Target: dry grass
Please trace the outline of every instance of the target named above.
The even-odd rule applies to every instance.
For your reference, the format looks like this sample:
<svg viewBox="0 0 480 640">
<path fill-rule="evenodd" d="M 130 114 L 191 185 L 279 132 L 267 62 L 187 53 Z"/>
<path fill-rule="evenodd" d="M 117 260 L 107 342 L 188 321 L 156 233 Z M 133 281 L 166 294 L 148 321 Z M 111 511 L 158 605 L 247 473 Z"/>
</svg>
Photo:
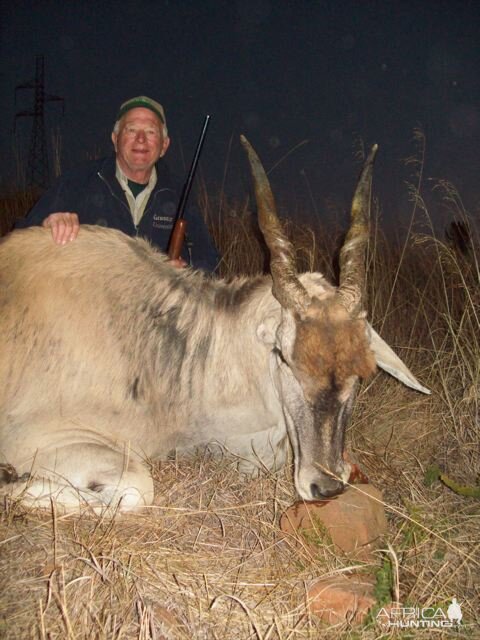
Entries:
<svg viewBox="0 0 480 640">
<path fill-rule="evenodd" d="M 27 189 L 15 189 L 15 190 L 3 192 L 0 196 L 0 237 L 4 235 L 12 229 L 17 218 L 24 217 L 38 199 L 39 195 L 38 191 Z"/>
<path fill-rule="evenodd" d="M 136 516 L 62 516 L 55 513 L 26 512 L 17 504 L 3 511 L 1 525 L 1 638 L 203 638 L 207 639 L 288 638 L 332 638 L 332 630 L 309 615 L 306 605 L 306 590 L 312 579 L 345 571 L 353 565 L 329 546 L 319 546 L 317 555 L 282 538 L 278 525 L 278 516 L 295 499 L 289 474 L 246 481 L 239 477 L 227 459 L 222 463 L 201 459 L 164 464 L 156 470 L 157 505 Z M 385 487 L 390 525 L 389 541 L 400 563 L 400 591 L 402 600 L 425 607 L 448 603 L 454 594 L 462 601 L 465 619 L 471 624 L 478 624 L 475 596 L 478 592 L 478 539 L 474 505 L 438 487 L 433 490 L 423 487 L 421 467 L 369 455 L 364 465 L 378 485 Z M 334 630 L 336 637 L 355 637 L 347 624 Z M 378 638 L 378 628 L 364 628 L 357 637 Z M 430 636 L 419 631 L 420 638 Z"/>
<path fill-rule="evenodd" d="M 281 536 L 278 524 L 280 513 L 295 500 L 290 467 L 279 473 L 247 481 L 239 476 L 230 459 L 214 462 L 209 457 L 168 462 L 154 468 L 157 494 L 156 505 L 134 516 L 94 517 L 86 513 L 77 516 L 27 511 L 17 504 L 4 505 L 0 515 L 0 638 L 206 639 L 277 640 L 344 638 L 370 639 L 383 637 L 378 627 L 324 626 L 307 612 L 306 591 L 311 579 L 348 570 L 351 561 L 330 547 L 319 544 L 317 555 Z M 475 485 L 479 479 L 480 290 L 478 238 L 473 237 L 467 255 L 429 235 L 414 235 L 413 226 L 404 243 L 397 248 L 374 229 L 369 259 L 370 316 L 375 326 L 433 393 L 431 397 L 419 396 L 380 372 L 359 394 L 347 444 L 373 483 L 383 489 L 390 529 L 385 554 L 398 564 L 398 575 L 390 587 L 398 589 L 401 601 L 417 607 L 447 606 L 454 595 L 461 602 L 464 619 L 456 638 L 478 637 L 480 610 L 479 502 L 455 494 L 439 482 L 427 486 L 424 481 L 428 466 L 435 462 L 462 484 Z M 261 272 L 266 261 L 249 205 L 232 207 L 222 197 L 221 218 L 229 224 L 215 224 L 219 208 L 211 200 L 203 202 L 224 257 L 224 274 Z M 300 265 L 333 273 L 336 238 L 317 229 L 313 231 L 290 224 L 289 231 L 297 246 Z M 414 630 L 393 637 L 411 638 L 450 637 L 451 631 Z M 413 216 L 429 221 L 418 184 L 414 191 Z M 444 191 L 454 217 L 465 217 L 450 186 Z M 381 565 L 381 557 L 366 570 L 376 572 Z"/>
</svg>

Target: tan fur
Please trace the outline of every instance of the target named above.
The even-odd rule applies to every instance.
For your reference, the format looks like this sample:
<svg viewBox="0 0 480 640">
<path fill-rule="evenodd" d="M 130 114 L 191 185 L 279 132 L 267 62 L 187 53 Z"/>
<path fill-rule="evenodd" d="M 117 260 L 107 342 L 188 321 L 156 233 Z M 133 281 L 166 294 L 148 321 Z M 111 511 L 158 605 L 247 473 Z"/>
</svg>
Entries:
<svg viewBox="0 0 480 640">
<path fill-rule="evenodd" d="M 19 477 L 29 473 L 59 484 L 63 504 L 67 500 L 60 484 L 82 489 L 81 498 L 90 502 L 93 493 L 87 487 L 105 485 L 105 492 L 93 492 L 100 499 L 124 499 L 131 485 L 150 495 L 148 465 L 138 468 L 137 459 L 166 457 L 173 449 L 186 450 L 217 441 L 246 460 L 245 466 L 255 466 L 258 455 L 269 466 L 283 457 L 274 447 L 285 440 L 283 417 L 269 380 L 268 346 L 259 345 L 256 330 L 262 319 L 280 310 L 272 295 L 269 277 L 227 283 L 189 270 L 176 270 L 166 263 L 166 258 L 143 241 L 131 239 L 117 231 L 83 226 L 76 241 L 60 248 L 53 243 L 48 230 L 33 228 L 13 233 L 0 242 L 0 463 L 13 465 Z M 47 506 L 50 491 L 41 484 L 29 488 L 30 496 L 44 493 Z"/>
<path fill-rule="evenodd" d="M 296 487 L 305 500 L 316 496 L 311 487 L 331 490 L 331 479 L 320 471 L 325 467 L 342 478 L 349 477 L 342 460 L 343 421 L 336 430 L 339 404 L 353 399 L 353 381 L 374 371 L 374 357 L 368 346 L 365 320 L 353 320 L 336 299 L 335 289 L 319 274 L 304 274 L 299 278 L 313 301 L 300 319 L 281 307 L 272 294 L 272 279 L 267 276 L 227 282 L 187 270 L 176 270 L 166 263 L 166 257 L 141 240 L 132 239 L 115 230 L 83 226 L 76 241 L 61 248 L 52 242 L 49 231 L 38 227 L 15 232 L 0 242 L 0 473 L 0 479 L 13 489 L 12 494 L 49 508 L 51 497 L 68 509 L 84 502 L 102 506 L 121 502 L 121 509 L 132 509 L 153 500 L 153 484 L 146 459 L 164 458 L 174 449 L 181 453 L 215 442 L 240 457 L 242 470 L 251 471 L 255 466 L 277 468 L 284 460 L 287 423 L 296 458 Z"/>
<path fill-rule="evenodd" d="M 376 370 L 375 357 L 369 345 L 365 320 L 351 317 L 346 309 L 334 295 L 324 300 L 314 299 L 305 314 L 297 323 L 297 335 L 293 355 L 293 363 L 303 381 L 309 388 L 310 393 L 314 395 L 322 389 L 327 389 L 333 385 L 340 391 L 354 375 L 365 380 Z"/>
</svg>

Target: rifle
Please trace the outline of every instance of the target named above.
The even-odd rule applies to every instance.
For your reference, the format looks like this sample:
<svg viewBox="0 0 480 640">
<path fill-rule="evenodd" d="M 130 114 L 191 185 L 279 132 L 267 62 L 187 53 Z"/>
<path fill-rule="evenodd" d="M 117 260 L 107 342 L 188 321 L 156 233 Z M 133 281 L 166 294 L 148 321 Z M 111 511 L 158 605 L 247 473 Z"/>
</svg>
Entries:
<svg viewBox="0 0 480 640">
<path fill-rule="evenodd" d="M 175 218 L 175 222 L 169 242 L 167 252 L 170 259 L 178 259 L 180 256 L 184 240 L 187 223 L 184 217 L 185 209 L 197 167 L 200 155 L 206 134 L 210 118 L 210 115 L 206 115 L 187 178 L 183 188 Z"/>
</svg>

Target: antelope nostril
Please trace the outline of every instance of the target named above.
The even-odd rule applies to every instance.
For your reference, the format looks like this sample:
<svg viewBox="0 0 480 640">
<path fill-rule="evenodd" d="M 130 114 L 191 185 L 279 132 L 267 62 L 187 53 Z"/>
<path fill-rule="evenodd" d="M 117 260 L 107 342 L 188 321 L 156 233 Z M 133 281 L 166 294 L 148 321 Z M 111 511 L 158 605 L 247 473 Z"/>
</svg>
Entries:
<svg viewBox="0 0 480 640">
<path fill-rule="evenodd" d="M 321 490 L 316 483 L 311 483 L 310 488 L 310 492 L 313 499 L 319 499 L 332 497 L 337 495 L 341 493 L 344 489 L 344 485 L 342 482 L 334 481 L 329 488 L 325 487 Z"/>
<path fill-rule="evenodd" d="M 325 489 L 322 493 L 323 497 L 332 497 L 337 495 L 343 492 L 344 488 L 344 487 L 343 483 L 339 482 L 335 486 L 329 489 Z"/>
<path fill-rule="evenodd" d="M 317 484 L 313 483 L 310 486 L 310 492 L 312 497 L 316 499 L 320 499 L 322 497 L 322 493 L 321 493 L 319 488 Z"/>
</svg>

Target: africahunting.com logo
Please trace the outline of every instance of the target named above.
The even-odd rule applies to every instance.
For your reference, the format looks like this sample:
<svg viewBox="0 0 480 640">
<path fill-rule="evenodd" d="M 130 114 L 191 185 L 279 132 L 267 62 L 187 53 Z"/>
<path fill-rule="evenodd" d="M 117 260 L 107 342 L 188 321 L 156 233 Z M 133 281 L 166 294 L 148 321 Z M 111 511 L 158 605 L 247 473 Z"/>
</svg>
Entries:
<svg viewBox="0 0 480 640">
<path fill-rule="evenodd" d="M 377 623 L 385 628 L 451 628 L 460 625 L 462 618 L 461 606 L 453 596 L 451 603 L 445 611 L 442 607 L 426 607 L 422 608 L 418 607 L 394 606 L 380 609 L 376 617 Z"/>
</svg>

